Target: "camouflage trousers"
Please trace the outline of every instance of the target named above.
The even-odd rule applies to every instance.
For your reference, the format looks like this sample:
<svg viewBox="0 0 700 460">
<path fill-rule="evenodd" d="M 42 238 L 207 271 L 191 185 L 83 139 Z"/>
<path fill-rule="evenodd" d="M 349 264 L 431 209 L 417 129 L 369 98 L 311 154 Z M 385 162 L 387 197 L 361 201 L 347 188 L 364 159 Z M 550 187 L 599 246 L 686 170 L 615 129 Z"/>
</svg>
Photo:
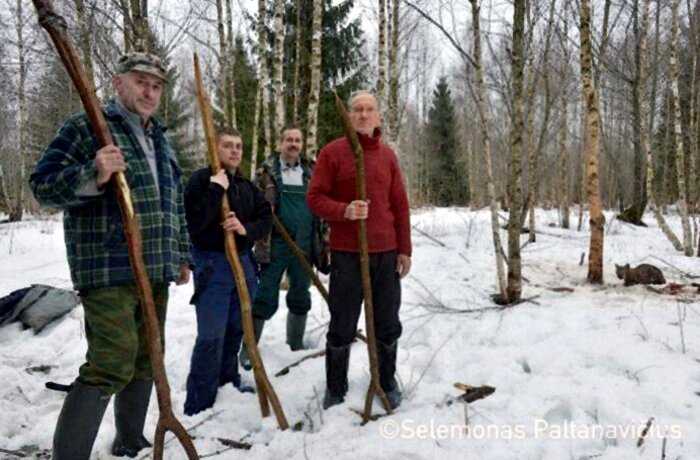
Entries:
<svg viewBox="0 0 700 460">
<path fill-rule="evenodd" d="M 100 288 L 81 291 L 80 295 L 85 313 L 85 329 L 88 346 L 85 363 L 80 367 L 78 380 L 84 384 L 98 387 L 108 394 L 117 394 L 133 379 L 152 379 L 152 370 L 148 353 L 145 324 L 135 284 L 114 287 Z M 166 314 L 168 295 L 168 285 L 164 283 L 152 285 L 161 338 L 161 345 L 164 350 L 164 325 Z"/>
</svg>

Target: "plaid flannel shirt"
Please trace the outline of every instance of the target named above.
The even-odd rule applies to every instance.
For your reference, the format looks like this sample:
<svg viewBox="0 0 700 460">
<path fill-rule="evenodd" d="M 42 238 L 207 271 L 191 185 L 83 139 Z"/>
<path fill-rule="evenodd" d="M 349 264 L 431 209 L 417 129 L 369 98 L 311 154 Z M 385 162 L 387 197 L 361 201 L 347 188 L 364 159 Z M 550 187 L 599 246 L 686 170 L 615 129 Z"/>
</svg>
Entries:
<svg viewBox="0 0 700 460">
<path fill-rule="evenodd" d="M 30 178 L 30 184 L 35 197 L 43 206 L 64 209 L 64 226 L 68 260 L 74 286 L 78 290 L 134 283 L 119 206 L 114 191 L 109 187 L 101 195 L 85 196 L 76 194 L 84 185 L 96 179 L 96 169 L 93 161 L 99 146 L 85 114 L 81 113 L 69 118 L 42 156 Z M 143 256 L 151 283 L 174 281 L 179 275 L 179 266 L 191 263 L 189 237 L 186 226 L 181 175 L 174 153 L 164 134 L 164 127 L 156 120 L 152 118 L 152 132 L 158 165 L 159 193 L 144 153 L 114 102 L 110 102 L 103 110 L 115 144 L 120 148 L 128 165 L 125 175 L 131 190 L 131 196 L 140 226 L 143 243 Z"/>
</svg>

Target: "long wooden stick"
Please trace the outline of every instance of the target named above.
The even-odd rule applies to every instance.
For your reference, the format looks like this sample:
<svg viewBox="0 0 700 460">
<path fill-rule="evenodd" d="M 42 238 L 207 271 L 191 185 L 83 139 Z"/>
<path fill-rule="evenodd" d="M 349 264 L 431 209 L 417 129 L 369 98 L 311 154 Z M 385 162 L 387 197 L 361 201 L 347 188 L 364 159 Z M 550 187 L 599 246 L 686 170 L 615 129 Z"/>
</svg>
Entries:
<svg viewBox="0 0 700 460">
<path fill-rule="evenodd" d="M 314 270 L 304 253 L 295 242 L 280 220 L 273 212 L 273 225 L 277 231 L 299 261 L 304 270 L 310 278 L 313 283 L 328 305 L 329 301 L 329 296 L 328 292 L 314 271 Z"/>
<path fill-rule="evenodd" d="M 371 375 L 371 379 L 366 396 L 363 417 L 363 424 L 371 420 L 372 403 L 374 395 L 378 395 L 387 413 L 392 413 L 391 408 L 385 393 L 381 387 L 379 377 L 379 367 L 375 331 L 372 292 L 370 278 L 369 257 L 366 226 L 366 220 L 361 218 L 358 222 L 358 237 L 360 249 L 360 263 L 365 312 L 365 318 L 367 334 L 367 341 Z M 366 190 L 364 160 L 364 153 L 343 103 L 336 92 L 335 96 L 337 109 L 341 117 L 345 134 L 352 147 L 355 156 L 356 176 L 356 194 L 358 200 L 366 201 Z"/>
<path fill-rule="evenodd" d="M 149 357 L 151 362 L 159 409 L 159 414 L 154 441 L 153 455 L 156 460 L 162 459 L 164 437 L 167 430 L 173 432 L 185 450 L 189 460 L 199 458 L 189 435 L 173 414 L 169 386 L 163 360 L 163 352 L 151 285 L 148 278 L 142 252 L 142 242 L 139 224 L 130 196 L 130 190 L 124 174 L 120 172 L 112 175 L 111 182 L 120 207 L 131 267 L 133 272 L 146 327 Z M 113 140 L 92 84 L 87 78 L 83 67 L 68 34 L 65 20 L 55 13 L 50 0 L 32 0 L 38 12 L 39 23 L 49 34 L 79 94 L 93 130 L 101 146 L 113 145 Z"/>
<path fill-rule="evenodd" d="M 281 430 L 286 430 L 289 426 L 279 400 L 268 378 L 255 340 L 250 297 L 246 282 L 245 274 L 238 255 L 234 232 L 230 231 L 224 233 L 226 255 L 233 272 L 240 303 L 244 340 L 253 368 L 261 410 L 263 417 L 267 417 L 270 412 L 269 406 L 271 404 Z M 217 174 L 221 169 L 221 164 L 217 153 L 212 112 L 208 95 L 203 85 L 198 56 L 194 53 L 194 69 L 197 98 L 201 112 L 207 146 L 207 154 L 212 174 Z M 222 201 L 221 212 L 222 221 L 226 219 L 230 212 L 230 204 L 226 193 Z"/>
</svg>

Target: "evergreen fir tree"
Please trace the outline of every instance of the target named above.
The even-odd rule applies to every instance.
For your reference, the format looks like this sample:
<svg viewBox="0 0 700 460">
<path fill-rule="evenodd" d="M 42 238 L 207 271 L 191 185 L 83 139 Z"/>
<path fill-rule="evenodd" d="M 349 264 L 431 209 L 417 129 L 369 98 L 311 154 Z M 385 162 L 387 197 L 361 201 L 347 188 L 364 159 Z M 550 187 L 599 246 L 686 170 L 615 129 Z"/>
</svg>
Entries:
<svg viewBox="0 0 700 460">
<path fill-rule="evenodd" d="M 367 83 L 368 63 L 362 52 L 365 45 L 359 17 L 350 21 L 350 15 L 355 4 L 355 0 L 345 0 L 336 4 L 331 0 L 324 0 L 322 47 L 322 78 L 318 122 L 318 145 L 322 146 L 333 139 L 343 135 L 342 126 L 335 105 L 334 89 L 345 102 L 353 91 L 366 87 Z M 287 120 L 292 120 L 294 75 L 296 35 L 301 32 L 302 44 L 300 78 L 300 125 L 305 130 L 307 119 L 306 110 L 310 88 L 310 66 L 312 17 L 313 5 L 312 0 L 302 0 L 301 31 L 296 31 L 296 2 L 289 3 L 285 16 L 286 29 L 285 46 L 285 70 Z"/>
<path fill-rule="evenodd" d="M 192 172 L 204 165 L 204 155 L 198 151 L 198 146 L 189 138 L 185 128 L 192 115 L 187 92 L 183 91 L 179 81 L 180 75 L 176 67 L 170 63 L 170 57 L 156 36 L 152 36 L 152 52 L 160 57 L 167 72 L 168 81 L 164 88 L 156 116 L 167 128 L 166 135 L 169 140 L 177 158 L 179 165 L 183 172 L 183 178 L 185 184 Z"/>
<path fill-rule="evenodd" d="M 428 180 L 434 202 L 439 206 L 464 205 L 469 202 L 468 174 L 465 162 L 460 158 L 456 132 L 456 119 L 453 99 L 446 78 L 441 77 L 433 93 L 432 106 L 429 111 L 426 133 L 430 155 L 430 164 L 428 168 Z"/>
<path fill-rule="evenodd" d="M 242 136 L 244 152 L 240 168 L 245 177 L 250 177 L 249 173 L 252 148 L 252 141 L 254 118 L 254 113 L 257 84 L 256 70 L 246 49 L 243 38 L 239 35 L 235 39 L 233 53 L 235 57 L 234 76 L 234 84 L 236 91 L 235 111 L 236 115 L 236 126 Z M 223 96 L 220 86 L 216 89 L 216 97 L 218 107 L 214 112 L 214 119 L 218 128 L 224 125 L 224 115 L 221 109 L 223 105 Z M 258 138 L 259 145 L 264 145 L 264 132 L 259 129 Z M 257 164 L 262 160 L 260 157 Z"/>
</svg>

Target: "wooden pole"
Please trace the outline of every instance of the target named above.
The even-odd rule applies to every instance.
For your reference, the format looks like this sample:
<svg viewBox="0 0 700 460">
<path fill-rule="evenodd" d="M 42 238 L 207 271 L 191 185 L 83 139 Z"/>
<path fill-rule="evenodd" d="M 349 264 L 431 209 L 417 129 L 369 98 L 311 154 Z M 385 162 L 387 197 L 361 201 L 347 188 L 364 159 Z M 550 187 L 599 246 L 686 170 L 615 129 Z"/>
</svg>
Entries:
<svg viewBox="0 0 700 460">
<path fill-rule="evenodd" d="M 183 446 L 189 459 L 199 458 L 189 435 L 173 414 L 169 386 L 163 360 L 163 352 L 151 285 L 148 278 L 142 252 L 142 241 L 138 219 L 131 200 L 129 187 L 124 174 L 119 172 L 112 175 L 111 183 L 120 207 L 130 261 L 145 321 L 149 355 L 151 362 L 159 409 L 159 414 L 154 441 L 153 454 L 155 459 L 160 460 L 163 456 L 163 442 L 166 431 L 172 431 Z M 68 34 L 65 20 L 55 12 L 49 0 L 32 0 L 38 12 L 39 23 L 49 34 L 78 92 L 94 132 L 101 146 L 114 145 L 113 140 L 92 84 L 88 79 L 76 51 Z"/>
<path fill-rule="evenodd" d="M 245 274 L 238 255 L 234 232 L 230 231 L 224 233 L 226 255 L 233 272 L 240 303 L 244 340 L 253 368 L 261 410 L 263 417 L 267 417 L 270 412 L 269 406 L 271 404 L 281 430 L 286 430 L 289 426 L 279 400 L 268 378 L 255 340 L 250 297 L 245 278 Z M 210 167 L 213 176 L 221 170 L 221 166 L 216 147 L 215 134 L 212 112 L 208 95 L 204 88 L 197 54 L 194 53 L 194 68 L 197 99 L 201 112 L 207 146 L 207 154 Z M 222 222 L 230 214 L 230 206 L 228 195 L 224 195 L 225 199 L 222 200 L 221 213 Z"/>
<path fill-rule="evenodd" d="M 304 270 L 310 278 L 313 283 L 326 302 L 329 305 L 329 296 L 328 292 L 314 271 L 314 270 L 303 251 L 300 249 L 277 216 L 273 212 L 273 225 L 277 231 L 299 261 Z"/>
<path fill-rule="evenodd" d="M 372 403 L 374 395 L 378 395 L 386 411 L 389 415 L 392 411 L 385 393 L 381 387 L 379 379 L 379 368 L 374 323 L 372 292 L 370 278 L 368 245 L 365 218 L 358 221 L 358 235 L 360 254 L 360 264 L 365 311 L 365 318 L 367 334 L 367 341 L 371 375 L 371 379 L 366 396 L 363 417 L 363 423 L 367 423 L 371 417 Z M 366 187 L 364 163 L 364 153 L 343 103 L 336 93 L 336 107 L 340 115 L 346 137 L 351 145 L 355 156 L 356 178 L 356 194 L 358 200 L 366 201 Z"/>
</svg>

